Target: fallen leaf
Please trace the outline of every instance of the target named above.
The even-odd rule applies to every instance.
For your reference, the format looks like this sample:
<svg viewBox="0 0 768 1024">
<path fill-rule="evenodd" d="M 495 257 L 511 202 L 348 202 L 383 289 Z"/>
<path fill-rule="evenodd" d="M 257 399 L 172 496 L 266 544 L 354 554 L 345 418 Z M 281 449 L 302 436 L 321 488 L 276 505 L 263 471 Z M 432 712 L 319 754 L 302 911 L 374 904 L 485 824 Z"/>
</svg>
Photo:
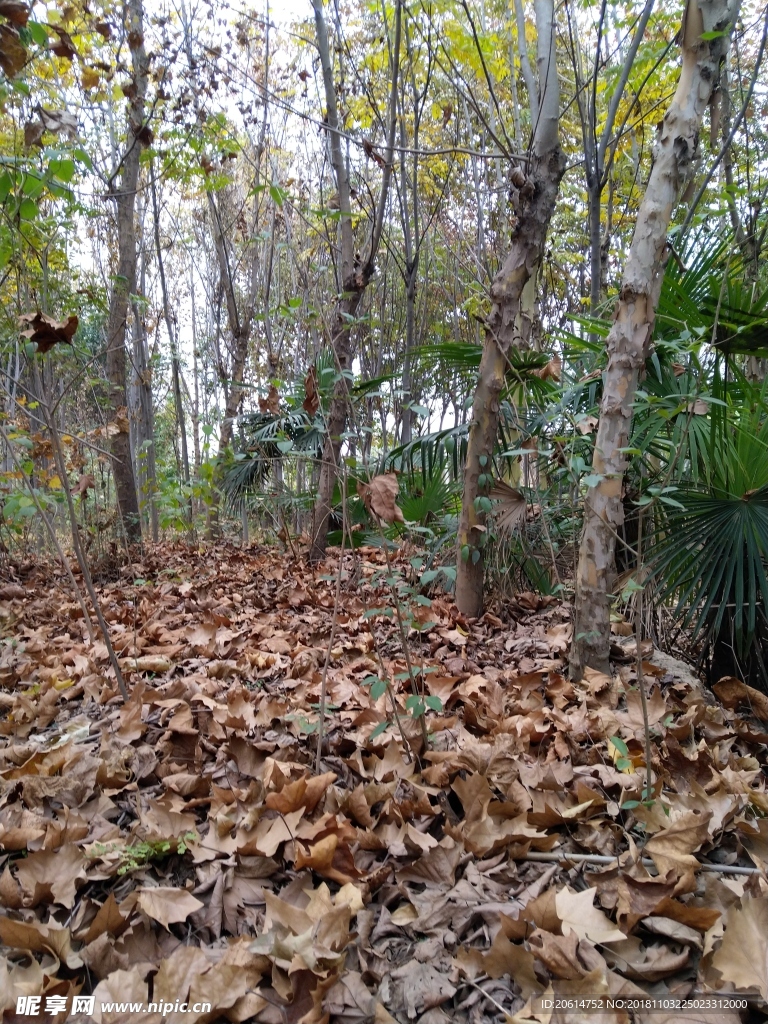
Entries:
<svg viewBox="0 0 768 1024">
<path fill-rule="evenodd" d="M 601 910 L 594 906 L 594 899 L 597 893 L 597 888 L 587 889 L 577 893 L 567 887 L 556 892 L 555 905 L 564 935 L 573 932 L 581 939 L 588 939 L 595 944 L 619 941 L 626 939 L 625 933 L 618 929 Z"/>
<path fill-rule="evenodd" d="M 157 921 L 166 928 L 171 924 L 185 921 L 190 915 L 205 905 L 185 890 L 171 887 L 157 887 L 137 889 L 137 905 L 151 919 Z"/>
<path fill-rule="evenodd" d="M 676 895 L 695 889 L 695 872 L 699 870 L 699 862 L 693 855 L 708 838 L 707 826 L 712 812 L 703 815 L 693 810 L 683 814 L 674 822 L 651 837 L 646 844 L 645 851 L 654 861 L 660 876 L 667 877 L 670 871 L 678 880 L 675 890 Z"/>
<path fill-rule="evenodd" d="M 731 984 L 738 990 L 757 990 L 764 1000 L 768 1000 L 768 895 L 757 898 L 744 898 L 740 904 L 730 907 L 725 918 L 725 933 L 721 945 L 714 953 L 711 963 L 712 969 L 720 974 L 724 982 Z"/>
<path fill-rule="evenodd" d="M 768 721 L 768 696 L 734 677 L 723 677 L 713 686 L 713 690 L 726 707 L 733 708 L 744 705 L 750 709 L 754 715 L 764 721 Z"/>
</svg>

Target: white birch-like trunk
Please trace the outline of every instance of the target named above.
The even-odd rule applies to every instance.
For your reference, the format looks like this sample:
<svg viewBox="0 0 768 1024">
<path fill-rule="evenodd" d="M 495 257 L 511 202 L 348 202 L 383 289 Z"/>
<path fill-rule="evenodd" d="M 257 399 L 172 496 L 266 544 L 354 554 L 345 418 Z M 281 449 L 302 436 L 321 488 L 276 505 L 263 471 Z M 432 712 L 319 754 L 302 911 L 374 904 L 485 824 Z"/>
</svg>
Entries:
<svg viewBox="0 0 768 1024">
<path fill-rule="evenodd" d="M 591 471 L 598 481 L 587 490 L 576 583 L 574 638 L 571 655 L 571 673 L 578 679 L 586 666 L 605 672 L 609 665 L 610 624 L 616 536 L 623 522 L 622 487 L 637 384 L 650 351 L 656 308 L 664 271 L 669 226 L 681 192 L 696 165 L 702 119 L 719 79 L 720 69 L 739 10 L 741 0 L 688 0 L 681 29 L 682 67 L 675 95 L 664 118 L 654 152 L 653 166 L 637 218 L 612 328 L 607 341 L 608 363 L 604 378 L 600 416 Z M 715 38 L 701 39 L 715 33 Z"/>
</svg>

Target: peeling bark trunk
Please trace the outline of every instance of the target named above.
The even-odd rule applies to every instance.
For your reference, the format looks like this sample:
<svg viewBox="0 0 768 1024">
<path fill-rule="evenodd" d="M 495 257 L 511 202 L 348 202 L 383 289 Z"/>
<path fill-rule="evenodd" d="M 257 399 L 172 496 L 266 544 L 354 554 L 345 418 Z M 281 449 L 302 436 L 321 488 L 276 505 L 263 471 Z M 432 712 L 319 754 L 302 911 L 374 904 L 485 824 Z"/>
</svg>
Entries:
<svg viewBox="0 0 768 1024">
<path fill-rule="evenodd" d="M 135 293 L 137 256 L 134 214 L 139 172 L 141 138 L 148 130 L 144 123 L 148 65 L 143 40 L 143 12 L 141 0 L 130 0 L 127 7 L 128 27 L 135 91 L 129 102 L 128 127 L 125 152 L 123 156 L 119 184 L 113 191 L 117 213 L 118 267 L 111 294 L 107 330 L 106 365 L 112 418 L 121 429 L 111 439 L 111 455 L 119 510 L 128 543 L 138 543 L 141 539 L 141 526 L 136 484 L 132 461 L 127 409 L 126 332 L 130 294 Z"/>
<path fill-rule="evenodd" d="M 599 481 L 587 491 L 576 584 L 574 639 L 571 655 L 571 672 L 578 679 L 586 666 L 605 672 L 609 666 L 610 614 L 616 534 L 623 522 L 622 489 L 635 394 L 650 349 L 655 317 L 655 309 L 663 277 L 668 228 L 682 189 L 697 163 L 699 128 L 719 75 L 741 0 L 688 0 L 680 35 L 682 40 L 682 69 L 675 95 L 665 116 L 655 148 L 653 166 L 638 214 L 613 325 L 607 341 L 608 359 L 592 468 Z M 722 33 L 715 39 L 701 40 L 702 33 Z"/>
<path fill-rule="evenodd" d="M 479 616 L 483 608 L 484 550 L 486 539 L 486 513 L 482 507 L 482 499 L 487 497 L 493 485 L 491 461 L 498 431 L 500 398 L 510 349 L 526 347 L 527 343 L 520 332 L 519 317 L 524 288 L 540 263 L 566 160 L 558 140 L 559 94 L 555 57 L 554 0 L 538 0 L 535 7 L 538 39 L 539 85 L 529 84 L 529 89 L 538 104 L 532 108 L 532 123 L 536 124 L 526 190 L 533 193 L 528 200 L 522 202 L 509 253 L 491 285 L 492 308 L 487 319 L 479 376 L 475 392 L 464 475 L 464 487 L 458 541 L 456 604 L 466 615 Z"/>
</svg>

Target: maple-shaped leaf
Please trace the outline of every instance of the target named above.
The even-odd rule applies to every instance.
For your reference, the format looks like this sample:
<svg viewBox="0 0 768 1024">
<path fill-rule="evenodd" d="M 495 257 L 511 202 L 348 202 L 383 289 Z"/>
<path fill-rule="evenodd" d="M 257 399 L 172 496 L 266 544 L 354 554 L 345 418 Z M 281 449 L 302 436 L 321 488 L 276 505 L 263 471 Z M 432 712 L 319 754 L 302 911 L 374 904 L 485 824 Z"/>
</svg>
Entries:
<svg viewBox="0 0 768 1024">
<path fill-rule="evenodd" d="M 379 519 L 388 524 L 396 522 L 404 522 L 404 517 L 401 509 L 397 506 L 396 501 L 399 490 L 399 484 L 395 473 L 386 473 L 375 477 L 367 483 L 358 483 L 357 490 L 367 509 Z"/>
<path fill-rule="evenodd" d="M 645 849 L 654 861 L 660 877 L 666 877 L 671 870 L 674 878 L 678 879 L 674 895 L 691 891 L 696 888 L 695 873 L 701 867 L 694 854 L 708 838 L 707 824 L 712 815 L 711 810 L 702 815 L 696 811 L 690 811 L 680 815 L 675 821 L 652 836 L 646 844 Z"/>
<path fill-rule="evenodd" d="M 55 345 L 59 343 L 71 344 L 79 322 L 77 315 L 71 315 L 66 321 L 58 321 L 38 311 L 39 312 L 22 314 L 19 318 L 20 323 L 31 325 L 25 330 L 21 331 L 21 335 L 35 342 L 39 353 L 46 353 Z"/>
<path fill-rule="evenodd" d="M 304 382 L 305 390 L 305 398 L 303 403 L 303 407 L 310 417 L 314 417 L 318 410 L 320 405 L 318 389 L 318 383 L 316 367 L 314 365 L 309 368 Z"/>
<path fill-rule="evenodd" d="M 279 412 L 279 394 L 277 389 L 274 384 L 270 384 L 269 390 L 266 398 L 259 398 L 259 407 L 262 414 L 277 415 Z"/>
<path fill-rule="evenodd" d="M 560 919 L 563 933 L 575 932 L 580 940 L 588 939 L 594 944 L 621 941 L 626 938 L 625 934 L 612 923 L 605 913 L 594 905 L 594 898 L 597 892 L 596 887 L 578 893 L 570 890 L 567 886 L 557 892 L 555 902 L 557 914 Z"/>
<path fill-rule="evenodd" d="M 725 923 L 725 934 L 721 945 L 712 958 L 712 968 L 719 972 L 725 982 L 732 984 L 738 989 L 758 989 L 764 1000 L 768 998 L 768 896 L 757 898 L 742 898 L 740 906 L 735 904 L 729 908 Z"/>
</svg>

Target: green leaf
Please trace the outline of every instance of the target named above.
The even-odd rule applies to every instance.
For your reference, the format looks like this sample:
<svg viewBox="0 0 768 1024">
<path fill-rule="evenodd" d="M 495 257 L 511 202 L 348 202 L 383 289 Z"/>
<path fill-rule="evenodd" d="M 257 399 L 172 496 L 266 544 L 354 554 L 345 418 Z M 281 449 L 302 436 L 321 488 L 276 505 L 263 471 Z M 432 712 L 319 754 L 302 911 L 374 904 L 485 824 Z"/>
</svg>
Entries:
<svg viewBox="0 0 768 1024">
<path fill-rule="evenodd" d="M 26 198 L 20 203 L 19 212 L 21 219 L 29 221 L 35 219 L 38 214 L 38 205 L 32 198 Z"/>
<path fill-rule="evenodd" d="M 627 745 L 623 739 L 617 736 L 611 736 L 609 739 L 618 752 L 625 757 L 629 754 Z"/>
<path fill-rule="evenodd" d="M 407 697 L 406 706 L 407 710 L 411 712 L 413 718 L 417 719 L 423 716 L 425 712 L 425 704 L 423 698 L 416 695 L 412 694 Z"/>
<path fill-rule="evenodd" d="M 93 169 L 92 161 L 88 153 L 83 148 L 78 148 L 73 151 L 73 155 L 76 160 L 82 164 L 89 170 Z"/>
<path fill-rule="evenodd" d="M 74 176 L 76 168 L 73 160 L 69 159 L 58 159 L 49 161 L 48 171 L 53 177 L 65 183 L 69 183 Z"/>
<path fill-rule="evenodd" d="M 14 183 L 13 179 L 8 172 L 4 172 L 0 178 L 0 202 L 4 202 L 8 196 Z"/>
<path fill-rule="evenodd" d="M 369 740 L 373 740 L 377 738 L 382 734 L 383 734 L 390 724 L 388 720 L 385 720 L 377 725 L 370 734 L 368 738 Z"/>
<path fill-rule="evenodd" d="M 582 483 L 589 487 L 596 487 L 605 477 L 601 474 L 591 473 L 583 478 Z"/>
<path fill-rule="evenodd" d="M 48 40 L 48 33 L 46 27 L 42 24 L 38 22 L 29 20 L 26 27 L 33 42 L 39 46 L 43 47 L 47 46 Z"/>
<path fill-rule="evenodd" d="M 288 193 L 278 185 L 274 183 L 270 185 L 269 191 L 271 197 L 278 207 L 282 208 L 285 200 L 288 196 Z"/>
<path fill-rule="evenodd" d="M 438 712 L 443 711 L 443 703 L 440 697 L 433 695 L 428 695 L 424 701 L 427 707 Z"/>
<path fill-rule="evenodd" d="M 44 182 L 40 177 L 34 174 L 26 174 L 22 181 L 22 193 L 27 196 L 34 199 L 39 198 L 44 188 Z"/>
</svg>

